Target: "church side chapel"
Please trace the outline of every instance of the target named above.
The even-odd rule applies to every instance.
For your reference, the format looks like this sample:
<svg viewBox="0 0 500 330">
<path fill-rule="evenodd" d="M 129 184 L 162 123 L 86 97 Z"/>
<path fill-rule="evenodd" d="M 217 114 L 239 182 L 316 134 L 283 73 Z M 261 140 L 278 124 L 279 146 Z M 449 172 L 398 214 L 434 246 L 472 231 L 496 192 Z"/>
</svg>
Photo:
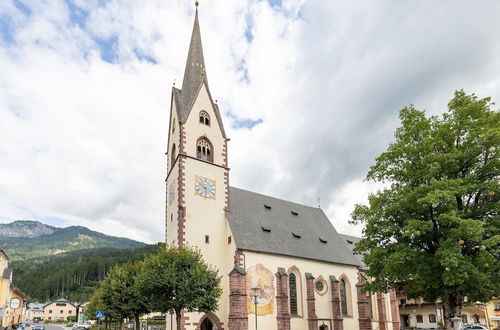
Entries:
<svg viewBox="0 0 500 330">
<path fill-rule="evenodd" d="M 208 263 L 214 265 L 222 276 L 223 294 L 220 299 L 218 311 L 208 314 L 184 312 L 181 321 L 181 330 L 208 329 L 223 329 L 238 330 L 255 329 L 257 320 L 259 329 L 336 330 L 367 329 L 399 330 L 399 311 L 395 292 L 368 295 L 362 291 L 366 280 L 361 259 L 352 253 L 353 237 L 339 235 L 321 208 L 307 206 L 229 186 L 228 142 L 219 109 L 210 92 L 203 53 L 197 3 L 194 22 L 181 90 L 172 87 L 168 142 L 168 168 L 166 180 L 166 244 L 198 247 Z M 253 305 L 256 294 L 258 305 Z"/>
</svg>

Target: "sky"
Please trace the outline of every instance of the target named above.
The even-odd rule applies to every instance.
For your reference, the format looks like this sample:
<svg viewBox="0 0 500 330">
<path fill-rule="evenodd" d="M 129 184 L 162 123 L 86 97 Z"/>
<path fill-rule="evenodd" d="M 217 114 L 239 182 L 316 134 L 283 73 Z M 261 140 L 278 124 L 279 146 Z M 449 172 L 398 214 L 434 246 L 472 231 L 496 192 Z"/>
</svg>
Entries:
<svg viewBox="0 0 500 330">
<path fill-rule="evenodd" d="M 381 184 L 364 181 L 368 169 L 393 139 L 400 109 L 410 103 L 434 116 L 445 112 L 455 89 L 500 101 L 500 0 L 469 1 L 333 0 L 200 0 L 199 15 L 207 73 L 212 95 L 218 101 L 229 141 L 230 181 L 234 186 L 313 206 L 320 205 L 339 232 L 360 236 L 362 228 L 348 224 L 354 204 L 366 203 L 369 193 L 382 188 Z M 171 89 L 173 84 L 181 85 L 194 16 L 194 0 L 1 0 L 0 5 L 0 222 L 7 223 L 19 219 L 32 219 L 59 226 L 80 225 L 108 234 L 149 242 L 163 241 L 167 134 Z"/>
</svg>

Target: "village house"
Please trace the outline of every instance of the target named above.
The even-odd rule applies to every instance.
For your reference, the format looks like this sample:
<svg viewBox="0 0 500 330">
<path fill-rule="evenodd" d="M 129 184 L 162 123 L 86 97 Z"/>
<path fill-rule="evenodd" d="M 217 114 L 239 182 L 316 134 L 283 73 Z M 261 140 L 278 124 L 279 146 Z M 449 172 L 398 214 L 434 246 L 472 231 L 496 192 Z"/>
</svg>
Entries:
<svg viewBox="0 0 500 330">
<path fill-rule="evenodd" d="M 28 321 L 32 321 L 36 319 L 41 320 L 43 320 L 44 316 L 44 308 L 45 304 L 36 302 L 34 303 L 30 303 L 27 305 L 26 314 L 26 320 Z"/>
<path fill-rule="evenodd" d="M 63 320 L 66 321 L 71 317 L 76 317 L 76 307 L 74 304 L 63 298 L 47 303 L 44 307 L 44 320 L 57 321 Z"/>
<path fill-rule="evenodd" d="M 442 302 L 429 303 L 420 298 L 411 299 L 406 297 L 403 290 L 397 290 L 397 296 L 399 303 L 399 309 L 401 317 L 401 325 L 402 329 L 416 328 L 433 329 L 438 329 L 443 319 Z M 485 304 L 481 303 L 467 303 L 462 309 L 462 313 L 461 315 L 463 324 L 478 324 L 487 325 L 487 316 Z"/>
<path fill-rule="evenodd" d="M 0 327 L 8 327 L 23 322 L 26 302 L 26 296 L 20 289 L 15 286 L 12 280 L 12 269 L 8 267 L 9 259 L 4 251 L 0 249 Z"/>
</svg>

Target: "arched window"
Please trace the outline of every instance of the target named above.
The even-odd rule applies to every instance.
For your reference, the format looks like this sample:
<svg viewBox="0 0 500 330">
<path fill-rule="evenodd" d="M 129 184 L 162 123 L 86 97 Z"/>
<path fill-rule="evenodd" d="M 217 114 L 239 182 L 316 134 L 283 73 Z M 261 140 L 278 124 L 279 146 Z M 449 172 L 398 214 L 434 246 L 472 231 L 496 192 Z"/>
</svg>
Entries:
<svg viewBox="0 0 500 330">
<path fill-rule="evenodd" d="M 341 308 L 342 314 L 343 316 L 347 316 L 349 315 L 348 311 L 347 292 L 346 283 L 344 279 L 341 279 L 339 286 L 340 296 Z"/>
<path fill-rule="evenodd" d="M 211 144 L 208 140 L 204 138 L 200 138 L 197 143 L 197 158 L 203 160 L 211 162 L 213 162 L 213 156 Z"/>
<path fill-rule="evenodd" d="M 199 115 L 199 121 L 201 124 L 208 125 L 209 127 L 210 123 L 210 119 L 209 114 L 205 111 L 201 111 Z"/>
<path fill-rule="evenodd" d="M 429 323 L 436 323 L 436 315 L 434 314 L 429 314 Z"/>
<path fill-rule="evenodd" d="M 294 316 L 298 315 L 297 294 L 297 281 L 296 276 L 294 273 L 290 273 L 292 274 L 289 274 L 289 281 L 290 301 L 290 312 L 292 316 Z"/>
<path fill-rule="evenodd" d="M 423 316 L 419 314 L 417 314 L 416 317 L 416 323 L 423 323 Z"/>
<path fill-rule="evenodd" d="M 172 147 L 171 156 L 171 163 L 170 167 L 172 168 L 174 164 L 176 157 L 176 147 L 175 142 Z"/>
<path fill-rule="evenodd" d="M 462 314 L 462 323 L 466 324 L 468 323 L 468 319 L 466 314 Z"/>
</svg>

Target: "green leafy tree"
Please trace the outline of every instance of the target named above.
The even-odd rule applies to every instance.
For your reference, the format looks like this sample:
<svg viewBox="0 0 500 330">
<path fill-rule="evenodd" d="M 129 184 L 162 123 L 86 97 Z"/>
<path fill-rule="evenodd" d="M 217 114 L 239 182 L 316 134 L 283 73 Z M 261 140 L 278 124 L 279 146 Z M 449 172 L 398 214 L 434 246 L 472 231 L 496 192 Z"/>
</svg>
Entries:
<svg viewBox="0 0 500 330">
<path fill-rule="evenodd" d="M 151 311 L 150 303 L 146 297 L 139 292 L 136 283 L 138 276 L 143 270 L 143 264 L 139 262 L 137 263 L 128 263 L 116 266 L 111 269 L 103 284 L 103 293 L 102 300 L 103 304 L 121 323 L 124 318 L 134 318 L 137 330 L 140 328 L 140 316 Z"/>
<path fill-rule="evenodd" d="M 204 261 L 199 251 L 186 247 L 174 247 L 162 246 L 156 255 L 149 255 L 144 262 L 144 271 L 138 276 L 137 283 L 141 291 L 154 305 L 154 310 L 166 313 L 170 310 L 176 311 L 177 329 L 180 329 L 181 311 L 196 312 L 214 312 L 218 307 L 218 300 L 222 293 L 222 289 L 220 285 L 221 278 L 218 274 L 218 271 Z"/>
<path fill-rule="evenodd" d="M 103 293 L 101 288 L 97 288 L 94 292 L 89 302 L 85 311 L 85 315 L 87 319 L 91 320 L 95 319 L 96 311 L 104 310 L 104 304 L 102 298 Z"/>
<path fill-rule="evenodd" d="M 405 292 L 410 297 L 421 297 L 430 302 L 441 300 L 443 304 L 445 323 L 448 330 L 452 327 L 451 317 L 460 316 L 464 299 L 471 301 L 487 301 L 494 295 L 499 295 L 500 274 L 499 259 L 500 229 L 499 213 L 500 143 L 500 113 L 491 109 L 493 104 L 489 98 L 480 99 L 473 94 L 469 95 L 460 89 L 448 105 L 449 110 L 441 116 L 426 117 L 425 113 L 410 106 L 403 108 L 400 113 L 401 125 L 395 132 L 395 141 L 377 158 L 366 179 L 386 182 L 390 187 L 369 196 L 369 205 L 357 205 L 353 213 L 353 223 L 364 223 L 364 238 L 358 243 L 356 251 L 362 254 L 368 268 L 367 272 L 374 280 L 366 285 L 369 291 L 384 291 L 404 285 Z"/>
</svg>

